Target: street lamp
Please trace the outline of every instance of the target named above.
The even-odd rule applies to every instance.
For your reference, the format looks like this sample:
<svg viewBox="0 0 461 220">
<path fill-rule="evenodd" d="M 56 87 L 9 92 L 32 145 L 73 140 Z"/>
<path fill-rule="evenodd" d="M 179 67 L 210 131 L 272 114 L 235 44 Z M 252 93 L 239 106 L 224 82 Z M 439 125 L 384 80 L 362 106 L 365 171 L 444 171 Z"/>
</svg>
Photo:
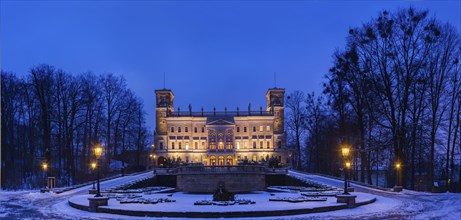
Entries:
<svg viewBox="0 0 461 220">
<path fill-rule="evenodd" d="M 100 145 L 96 145 L 94 149 L 94 153 L 96 157 L 96 163 L 94 163 L 97 169 L 97 192 L 95 196 L 96 197 L 102 197 L 102 195 L 100 193 L 100 173 L 99 158 L 101 157 L 103 150 L 101 146 Z"/>
<path fill-rule="evenodd" d="M 342 147 L 341 151 L 344 161 L 344 177 L 345 175 L 344 184 L 344 193 L 342 193 L 346 195 L 350 194 L 348 192 L 347 180 L 348 182 L 348 169 L 351 165 L 351 163 L 346 161 L 348 157 L 350 152 L 350 148 L 346 145 Z"/>
<path fill-rule="evenodd" d="M 345 167 L 346 165 L 346 171 L 344 171 L 348 174 L 348 178 L 351 174 L 350 173 L 351 168 L 351 164 L 350 162 L 346 162 Z M 351 189 L 349 189 L 350 185 L 350 181 L 349 177 L 347 181 L 348 185 L 347 183 L 348 191 Z"/>
<path fill-rule="evenodd" d="M 97 167 L 97 163 L 96 162 L 92 162 L 91 165 L 91 167 L 94 171 Z M 93 179 L 93 188 L 91 189 L 95 190 L 95 183 Z"/>
<path fill-rule="evenodd" d="M 346 146 L 344 147 L 342 147 L 341 152 L 342 152 L 342 156 L 345 158 L 347 158 L 350 152 L 350 148 Z"/>
<path fill-rule="evenodd" d="M 398 161 L 396 164 L 396 172 L 397 176 L 396 181 L 396 185 L 399 186 L 401 185 L 400 180 L 400 175 L 401 165 Z"/>
<path fill-rule="evenodd" d="M 47 179 L 47 174 L 46 176 L 48 168 L 48 163 L 44 162 L 42 164 L 42 168 L 44 171 L 45 178 L 44 176 L 45 182 L 45 188 L 48 188 Z"/>
<path fill-rule="evenodd" d="M 43 170 L 46 171 L 48 169 L 48 165 L 45 161 L 42 165 Z"/>
</svg>

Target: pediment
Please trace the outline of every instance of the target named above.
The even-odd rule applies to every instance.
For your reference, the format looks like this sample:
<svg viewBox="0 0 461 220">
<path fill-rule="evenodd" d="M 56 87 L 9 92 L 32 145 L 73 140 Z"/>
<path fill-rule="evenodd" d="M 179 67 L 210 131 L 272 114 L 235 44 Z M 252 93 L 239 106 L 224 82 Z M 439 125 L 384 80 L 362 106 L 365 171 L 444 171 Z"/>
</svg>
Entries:
<svg viewBox="0 0 461 220">
<path fill-rule="evenodd" d="M 235 124 L 233 120 L 229 120 L 223 119 L 219 118 L 221 119 L 212 119 L 207 122 L 207 125 L 233 125 Z"/>
</svg>

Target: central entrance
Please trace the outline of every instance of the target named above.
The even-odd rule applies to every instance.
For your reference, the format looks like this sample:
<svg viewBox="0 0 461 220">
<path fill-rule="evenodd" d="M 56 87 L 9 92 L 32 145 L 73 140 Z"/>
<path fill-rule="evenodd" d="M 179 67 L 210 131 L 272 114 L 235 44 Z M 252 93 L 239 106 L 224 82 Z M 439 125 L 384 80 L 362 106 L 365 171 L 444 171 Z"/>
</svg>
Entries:
<svg viewBox="0 0 461 220">
<path fill-rule="evenodd" d="M 230 166 L 234 165 L 234 159 L 232 155 L 212 155 L 213 156 L 209 156 L 210 164 L 210 166 Z"/>
<path fill-rule="evenodd" d="M 218 159 L 218 165 L 221 166 L 225 165 L 224 162 L 224 157 L 223 156 L 219 156 Z"/>
</svg>

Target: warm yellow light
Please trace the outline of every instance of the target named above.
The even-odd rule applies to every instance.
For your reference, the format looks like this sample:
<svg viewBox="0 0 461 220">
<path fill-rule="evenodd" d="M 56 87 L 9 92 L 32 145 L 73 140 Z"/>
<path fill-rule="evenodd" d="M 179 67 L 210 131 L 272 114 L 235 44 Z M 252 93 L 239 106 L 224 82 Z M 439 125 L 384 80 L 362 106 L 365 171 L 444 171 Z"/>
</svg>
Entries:
<svg viewBox="0 0 461 220">
<path fill-rule="evenodd" d="M 154 160 L 156 157 L 156 155 L 153 155 Z"/>
<path fill-rule="evenodd" d="M 400 163 L 396 163 L 396 168 L 399 169 L 400 169 L 401 165 Z"/>
<path fill-rule="evenodd" d="M 47 171 L 48 165 L 47 163 L 43 163 L 42 166 L 42 167 L 45 171 L 46 169 Z"/>
<path fill-rule="evenodd" d="M 100 145 L 96 145 L 94 149 L 94 153 L 97 159 L 98 158 L 102 155 L 103 148 L 102 150 L 102 147 Z"/>
<path fill-rule="evenodd" d="M 91 164 L 92 169 L 95 169 L 97 166 L 98 165 L 94 162 L 92 163 Z"/>
<path fill-rule="evenodd" d="M 347 157 L 348 156 L 350 151 L 349 147 L 342 147 L 341 151 L 343 156 L 343 157 Z"/>
<path fill-rule="evenodd" d="M 152 154 L 150 154 L 149 157 L 152 158 L 155 156 Z"/>
<path fill-rule="evenodd" d="M 345 164 L 347 168 L 350 168 L 351 167 L 351 163 L 350 162 L 346 162 L 346 164 Z"/>
</svg>

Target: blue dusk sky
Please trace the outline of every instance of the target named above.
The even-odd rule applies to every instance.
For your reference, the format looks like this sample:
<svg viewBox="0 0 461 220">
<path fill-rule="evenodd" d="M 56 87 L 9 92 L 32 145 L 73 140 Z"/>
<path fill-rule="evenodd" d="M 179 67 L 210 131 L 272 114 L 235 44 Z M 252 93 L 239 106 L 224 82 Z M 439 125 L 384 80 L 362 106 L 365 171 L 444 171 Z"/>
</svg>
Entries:
<svg viewBox="0 0 461 220">
<path fill-rule="evenodd" d="M 163 88 L 163 73 L 166 73 L 166 87 L 173 90 L 175 97 L 175 105 L 185 109 L 191 103 L 194 110 L 199 110 L 203 106 L 207 111 L 216 106 L 217 110 L 223 110 L 226 105 L 229 110 L 235 110 L 237 106 L 245 110 L 251 101 L 254 110 L 265 105 L 265 91 L 274 85 L 274 72 L 277 72 L 277 87 L 283 87 L 289 92 L 296 90 L 321 93 L 324 76 L 332 64 L 332 55 L 335 49 L 343 48 L 349 28 L 359 26 L 374 17 L 382 10 L 395 10 L 412 6 L 419 9 L 428 9 L 431 15 L 444 22 L 448 22 L 461 31 L 461 1 L 225 1 L 177 1 L 71 1 L 1 1 L 0 29 L 1 33 L 1 69 L 22 75 L 27 74 L 31 66 L 46 63 L 75 74 L 90 71 L 99 74 L 111 72 L 125 77 L 129 86 L 144 102 L 150 128 L 155 128 L 154 90 Z"/>
</svg>

